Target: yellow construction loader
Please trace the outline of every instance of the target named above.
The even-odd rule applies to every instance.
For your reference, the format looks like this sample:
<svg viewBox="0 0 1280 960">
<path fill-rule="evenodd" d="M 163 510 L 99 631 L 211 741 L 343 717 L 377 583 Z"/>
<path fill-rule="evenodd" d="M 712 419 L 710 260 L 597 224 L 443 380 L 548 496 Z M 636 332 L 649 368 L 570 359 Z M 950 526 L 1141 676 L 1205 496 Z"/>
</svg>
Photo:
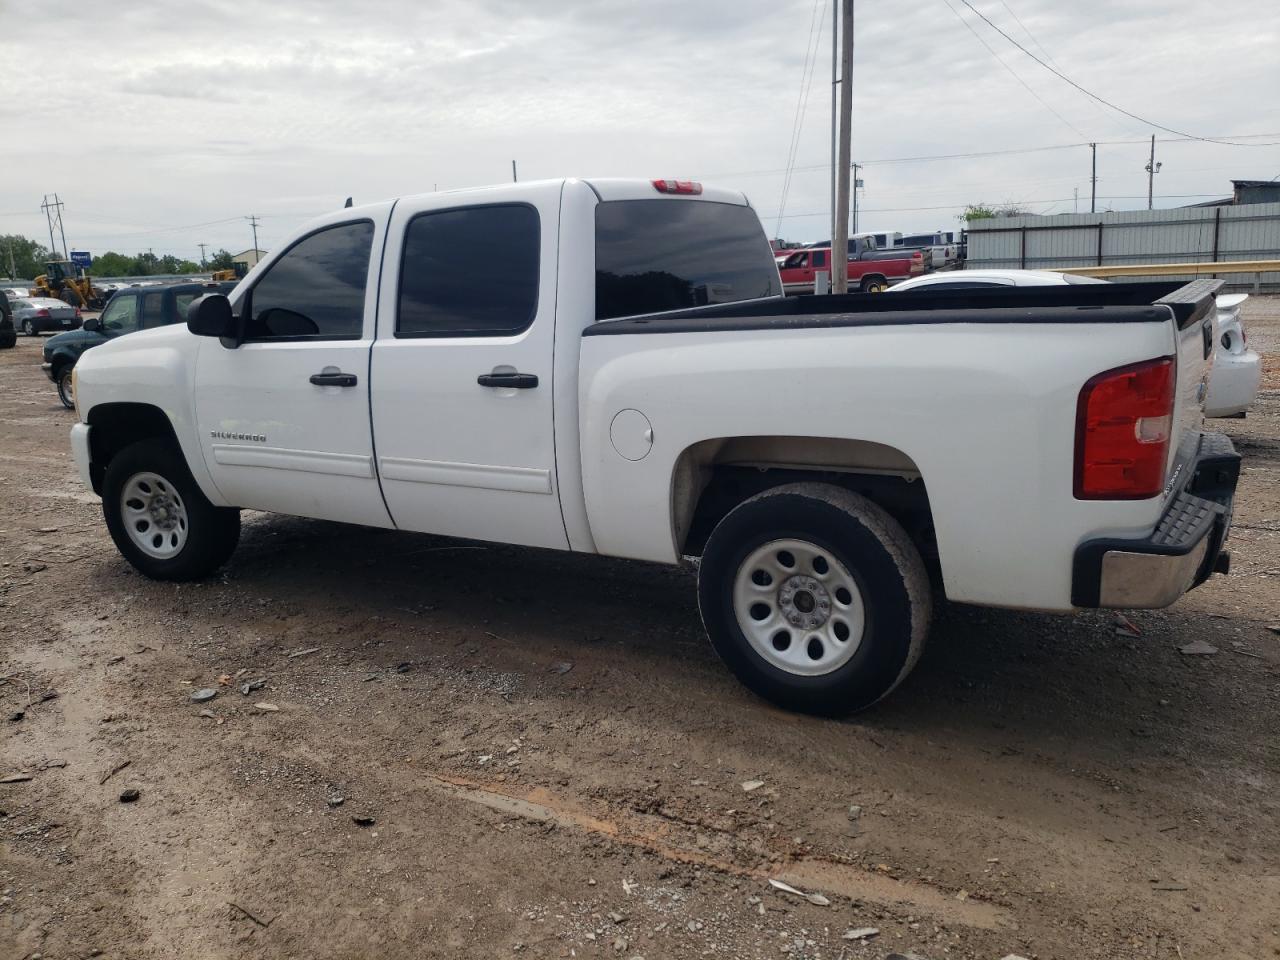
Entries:
<svg viewBox="0 0 1280 960">
<path fill-rule="evenodd" d="M 74 264 L 65 260 L 54 260 L 46 263 L 46 273 L 35 278 L 33 286 L 34 296 L 57 298 L 71 305 L 94 310 L 101 309 L 105 300 L 102 292 L 94 287 L 90 276 L 78 270 Z"/>
<path fill-rule="evenodd" d="M 233 282 L 242 279 L 247 273 L 247 265 L 242 262 L 234 262 L 233 268 L 221 270 L 213 271 L 211 275 L 211 281 L 216 282 Z"/>
</svg>

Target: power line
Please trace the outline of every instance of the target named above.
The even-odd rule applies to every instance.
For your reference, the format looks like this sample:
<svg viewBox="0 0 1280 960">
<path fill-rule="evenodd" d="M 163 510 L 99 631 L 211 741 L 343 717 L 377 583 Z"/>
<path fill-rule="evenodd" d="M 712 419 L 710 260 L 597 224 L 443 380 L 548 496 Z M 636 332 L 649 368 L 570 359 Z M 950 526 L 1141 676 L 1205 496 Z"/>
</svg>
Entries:
<svg viewBox="0 0 1280 960">
<path fill-rule="evenodd" d="M 1010 65 L 1005 62 L 991 46 L 948 0 L 943 1 L 964 26 L 970 31 L 1006 71 L 1038 101 L 1065 125 L 1078 135 L 1086 138 L 1086 134 L 1069 121 L 1033 89 Z"/>
<path fill-rule="evenodd" d="M 1015 148 L 985 151 L 858 160 L 859 165 L 875 165 L 946 160 L 969 159 L 1036 153 L 1090 147 L 1090 141 L 1037 147 Z M 695 178 L 706 180 L 724 178 L 774 175 L 787 172 L 784 168 L 762 170 L 707 173 L 700 174 Z M 1220 139 L 1178 136 L 1169 138 L 1157 138 L 1157 143 L 1204 142 L 1230 146 L 1265 146 L 1269 144 L 1242 144 Z M 1149 144 L 1149 137 L 1138 139 L 1095 141 L 1098 146 Z M 795 172 L 806 172 L 829 169 L 827 163 L 792 167 Z M 1239 139 L 1280 136 L 1278 132 L 1271 133 L 1236 135 L 1226 135 Z"/>
<path fill-rule="evenodd" d="M 1056 65 L 1056 62 L 1048 52 L 1017 15 L 1005 0 L 999 0 L 1000 3 L 1027 36 L 1032 43 L 1044 54 L 1045 58 Z"/>
<path fill-rule="evenodd" d="M 1038 64 L 1092 99 L 1124 115 L 1149 126 L 1193 140 L 1208 142 L 1223 143 L 1228 141 L 1194 135 L 1152 121 L 1123 108 L 1090 91 L 1029 50 L 992 21 L 968 0 L 959 0 L 968 8 L 1002 36 Z M 1279 143 L 1249 144 L 1231 143 L 1237 146 L 1271 146 L 1280 145 Z"/>
<path fill-rule="evenodd" d="M 791 181 L 791 174 L 798 152 L 804 117 L 816 67 L 816 59 L 817 47 L 821 40 L 822 22 L 825 18 L 825 0 L 814 0 L 808 37 L 807 38 L 799 92 L 793 119 L 793 125 L 789 144 L 786 169 L 779 204 L 779 212 L 784 211 L 788 198 Z M 820 17 L 819 10 L 820 2 L 822 13 Z"/>
<path fill-rule="evenodd" d="M 862 208 L 859 213 L 895 213 L 963 209 L 967 202 L 929 206 L 897 207 L 891 208 Z M 1023 205 L 1073 202 L 1074 197 L 1015 200 L 1002 201 L 1000 205 Z M 1220 194 L 1162 194 L 1162 198 L 1183 198 L 1187 199 L 1220 196 Z M 1102 200 L 1145 199 L 1146 194 L 1138 195 L 1099 195 L 1097 199 Z M 825 216 L 829 216 L 829 211 L 815 213 L 793 214 L 785 214 L 783 219 Z"/>
</svg>

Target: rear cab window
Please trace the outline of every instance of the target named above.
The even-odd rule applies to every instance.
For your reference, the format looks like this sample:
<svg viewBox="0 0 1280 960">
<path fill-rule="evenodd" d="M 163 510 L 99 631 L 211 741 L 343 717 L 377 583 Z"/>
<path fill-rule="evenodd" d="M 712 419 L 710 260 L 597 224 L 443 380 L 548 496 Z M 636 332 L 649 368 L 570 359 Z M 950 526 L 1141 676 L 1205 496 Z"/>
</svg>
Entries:
<svg viewBox="0 0 1280 960">
<path fill-rule="evenodd" d="M 702 200 L 651 199 L 606 201 L 596 207 L 596 320 L 600 320 L 781 295 L 782 291 L 774 255 L 754 210 L 747 206 Z"/>
</svg>

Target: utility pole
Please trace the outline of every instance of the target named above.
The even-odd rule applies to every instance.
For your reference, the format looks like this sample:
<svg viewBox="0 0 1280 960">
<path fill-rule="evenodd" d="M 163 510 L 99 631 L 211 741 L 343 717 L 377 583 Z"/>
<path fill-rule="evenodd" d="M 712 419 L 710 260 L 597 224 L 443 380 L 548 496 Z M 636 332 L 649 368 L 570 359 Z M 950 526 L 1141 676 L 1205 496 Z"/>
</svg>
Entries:
<svg viewBox="0 0 1280 960">
<path fill-rule="evenodd" d="M 1150 157 L 1149 162 L 1145 168 L 1148 173 L 1148 210 L 1153 209 L 1153 197 L 1154 175 L 1158 172 L 1162 164 L 1155 161 L 1155 135 L 1151 135 Z"/>
<path fill-rule="evenodd" d="M 1079 191 L 1078 187 L 1073 187 L 1073 212 L 1078 212 Z"/>
<path fill-rule="evenodd" d="M 841 67 L 840 132 L 838 153 L 835 230 L 832 240 L 832 292 L 840 295 L 848 292 L 848 260 L 849 194 L 851 163 L 852 70 L 853 48 L 853 0 L 841 0 L 842 14 L 841 45 Z"/>
<path fill-rule="evenodd" d="M 205 248 L 208 244 L 206 243 L 197 243 L 201 251 L 201 267 L 203 270 L 206 266 Z"/>
<path fill-rule="evenodd" d="M 245 218 L 250 221 L 253 233 L 253 251 L 256 262 L 259 251 L 258 249 L 257 228 L 261 219 L 256 215 L 251 215 Z"/>
<path fill-rule="evenodd" d="M 840 83 L 839 74 L 839 4 L 832 2 L 831 42 L 831 127 L 830 144 L 831 148 L 830 189 L 830 200 L 831 218 L 829 226 L 829 237 L 834 238 L 835 232 L 837 181 L 838 125 L 837 96 Z"/>
<path fill-rule="evenodd" d="M 513 182 L 518 182 L 517 167 L 516 160 L 512 159 L 512 168 Z"/>
<path fill-rule="evenodd" d="M 1096 212 L 1097 161 L 1097 144 L 1095 142 L 1090 144 L 1092 156 L 1091 179 L 1091 202 L 1090 213 Z"/>
<path fill-rule="evenodd" d="M 65 231 L 62 221 L 61 209 L 64 205 L 55 193 L 51 202 L 48 194 L 44 196 L 41 208 L 46 214 L 51 243 L 51 250 L 55 255 L 59 249 L 54 238 L 54 224 L 55 220 L 62 238 L 63 259 L 69 259 L 65 238 Z"/>
</svg>

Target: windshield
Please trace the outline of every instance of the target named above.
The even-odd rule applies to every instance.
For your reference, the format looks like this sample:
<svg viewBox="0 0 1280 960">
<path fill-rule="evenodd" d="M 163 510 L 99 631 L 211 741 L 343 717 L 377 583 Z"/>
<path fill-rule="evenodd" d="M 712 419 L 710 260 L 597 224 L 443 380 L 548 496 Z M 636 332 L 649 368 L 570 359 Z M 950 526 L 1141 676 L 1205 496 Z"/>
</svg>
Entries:
<svg viewBox="0 0 1280 960">
<path fill-rule="evenodd" d="M 657 199 L 604 202 L 596 210 L 596 320 L 781 295 L 780 282 L 773 252 L 754 211 L 750 207 L 707 201 Z"/>
</svg>

